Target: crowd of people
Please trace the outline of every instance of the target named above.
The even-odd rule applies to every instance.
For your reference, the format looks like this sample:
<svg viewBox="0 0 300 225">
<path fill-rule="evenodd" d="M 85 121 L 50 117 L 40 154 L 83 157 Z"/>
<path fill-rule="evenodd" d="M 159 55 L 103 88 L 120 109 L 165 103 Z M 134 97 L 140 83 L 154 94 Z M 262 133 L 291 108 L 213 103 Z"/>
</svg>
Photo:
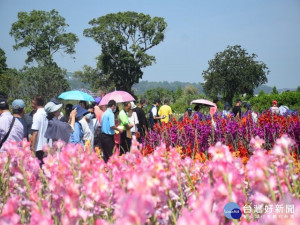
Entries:
<svg viewBox="0 0 300 225">
<path fill-rule="evenodd" d="M 12 102 L 11 109 L 13 114 L 11 114 L 8 102 L 4 97 L 0 98 L 0 149 L 3 150 L 3 143 L 12 140 L 18 142 L 25 138 L 30 141 L 32 150 L 40 161 L 41 165 L 45 156 L 44 146 L 47 145 L 51 147 L 54 142 L 60 139 L 66 143 L 80 144 L 84 145 L 88 142 L 92 149 L 100 148 L 105 163 L 117 148 L 120 153 L 120 155 L 130 151 L 133 135 L 140 143 L 147 135 L 149 130 L 153 129 L 156 124 L 167 123 L 172 120 L 173 115 L 169 100 L 165 99 L 162 107 L 160 99 L 155 99 L 149 110 L 148 122 L 145 110 L 147 106 L 147 100 L 142 98 L 137 106 L 134 102 L 124 102 L 121 111 L 115 100 L 110 100 L 106 106 L 99 106 L 102 97 L 97 97 L 93 103 L 89 105 L 84 101 L 79 101 L 77 105 L 66 104 L 64 108 L 65 114 L 62 113 L 63 105 L 57 99 L 52 98 L 46 105 L 42 96 L 38 95 L 31 100 L 32 111 L 25 115 L 25 102 L 21 99 L 17 99 Z M 238 98 L 235 105 L 232 109 L 228 103 L 225 103 L 221 116 L 226 117 L 230 115 L 238 118 L 242 118 L 242 102 Z M 180 122 L 187 118 L 191 119 L 201 115 L 200 111 L 201 105 L 197 103 L 194 108 L 194 114 L 191 107 L 187 107 L 183 115 L 179 119 Z M 270 110 L 273 113 L 285 115 L 289 110 L 287 106 L 281 105 L 277 108 L 277 101 L 273 100 Z M 217 104 L 219 99 L 214 99 L 209 111 L 212 121 L 218 110 Z M 254 122 L 257 122 L 257 114 L 251 110 L 251 105 L 247 103 L 243 105 L 246 113 L 250 113 Z"/>
</svg>

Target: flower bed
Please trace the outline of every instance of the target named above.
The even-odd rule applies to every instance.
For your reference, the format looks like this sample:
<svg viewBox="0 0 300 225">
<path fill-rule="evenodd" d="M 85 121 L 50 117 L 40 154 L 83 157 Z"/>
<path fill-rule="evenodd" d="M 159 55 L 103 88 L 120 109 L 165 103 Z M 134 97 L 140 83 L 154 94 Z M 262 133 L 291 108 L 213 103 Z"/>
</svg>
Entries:
<svg viewBox="0 0 300 225">
<path fill-rule="evenodd" d="M 244 161 L 248 160 L 251 154 L 250 150 L 250 140 L 257 136 L 264 140 L 264 147 L 269 150 L 272 149 L 275 143 L 276 139 L 280 138 L 283 134 L 287 134 L 291 138 L 296 141 L 296 147 L 300 149 L 300 121 L 299 116 L 295 113 L 287 117 L 270 113 L 270 110 L 258 115 L 258 123 L 253 122 L 251 114 L 247 114 L 240 119 L 237 119 L 231 116 L 223 118 L 220 114 L 214 116 L 214 122 L 212 123 L 210 116 L 198 114 L 194 119 L 185 118 L 181 123 L 175 120 L 166 124 L 164 122 L 161 126 L 155 125 L 154 130 L 149 132 L 148 136 L 143 143 L 143 154 L 146 155 L 152 152 L 158 146 L 162 143 L 166 143 L 167 147 L 171 146 L 180 149 L 183 157 L 188 156 L 193 157 L 202 157 L 203 153 L 207 152 L 208 148 L 220 142 L 228 146 L 231 152 L 234 152 L 240 156 Z M 299 152 L 297 152 L 298 156 L 299 158 Z"/>
<path fill-rule="evenodd" d="M 284 134 L 280 139 L 275 140 L 273 149 L 269 151 L 263 148 L 265 141 L 258 137 L 250 141 L 247 150 L 253 153 L 245 166 L 241 159 L 231 153 L 229 148 L 219 142 L 207 149 L 210 159 L 202 161 L 198 158 L 182 157 L 181 149 L 170 146 L 160 145 L 150 154 L 144 156 L 140 150 L 142 148 L 134 139 L 131 153 L 119 157 L 117 153 L 113 155 L 107 164 L 94 152 L 87 148 L 71 145 L 64 146 L 62 142 L 56 142 L 54 149 L 44 148 L 48 153 L 41 171 L 38 161 L 31 153 L 28 142 L 24 141 L 20 143 L 9 142 L 4 145 L 6 152 L 0 153 L 0 211 L 0 224 L 146 224 L 237 224 L 236 220 L 226 219 L 223 213 L 224 206 L 229 202 L 235 202 L 240 206 L 243 213 L 238 224 L 300 224 L 300 206 L 299 195 L 300 191 L 298 162 L 294 157 L 298 147 L 294 140 Z M 249 211 L 248 207 L 265 208 L 271 205 L 294 205 L 294 213 L 289 213 L 281 218 L 268 217 L 262 218 L 261 215 L 268 214 L 270 210 L 261 213 L 257 210 Z"/>
</svg>

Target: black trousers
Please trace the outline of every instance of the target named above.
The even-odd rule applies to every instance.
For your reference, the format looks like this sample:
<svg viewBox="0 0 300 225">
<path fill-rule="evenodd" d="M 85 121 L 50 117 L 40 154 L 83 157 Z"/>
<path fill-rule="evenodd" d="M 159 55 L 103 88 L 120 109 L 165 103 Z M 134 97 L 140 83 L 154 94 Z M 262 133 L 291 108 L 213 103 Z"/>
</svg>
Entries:
<svg viewBox="0 0 300 225">
<path fill-rule="evenodd" d="M 38 150 L 40 151 L 35 151 L 36 158 L 37 157 L 40 161 L 40 166 L 41 168 L 44 163 L 43 160 L 44 154 L 43 150 Z"/>
<path fill-rule="evenodd" d="M 101 143 L 103 155 L 104 162 L 105 160 L 106 164 L 110 156 L 112 156 L 114 147 L 115 146 L 114 137 L 113 135 L 110 135 L 103 133 L 101 135 Z"/>
<path fill-rule="evenodd" d="M 101 127 L 98 127 L 95 132 L 94 137 L 94 150 L 96 147 L 100 147 L 98 148 L 102 149 L 101 144 Z"/>
<path fill-rule="evenodd" d="M 125 131 L 121 133 L 120 138 L 121 136 L 120 151 L 120 155 L 125 154 L 125 153 L 130 151 L 131 145 L 131 140 L 132 142 L 131 138 L 127 138 L 126 135 L 126 131 Z"/>
</svg>

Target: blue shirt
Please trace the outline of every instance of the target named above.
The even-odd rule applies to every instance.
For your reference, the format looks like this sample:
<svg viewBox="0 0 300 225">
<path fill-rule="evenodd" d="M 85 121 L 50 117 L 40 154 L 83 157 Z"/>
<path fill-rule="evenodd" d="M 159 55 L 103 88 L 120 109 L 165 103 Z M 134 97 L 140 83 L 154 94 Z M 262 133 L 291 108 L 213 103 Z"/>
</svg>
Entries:
<svg viewBox="0 0 300 225">
<path fill-rule="evenodd" d="M 108 108 L 103 114 L 102 116 L 101 123 L 101 129 L 102 133 L 104 133 L 110 135 L 114 135 L 114 129 L 110 128 L 114 126 L 115 126 L 115 121 L 114 114 L 111 109 L 112 108 Z"/>
<path fill-rule="evenodd" d="M 79 122 L 75 122 L 74 128 L 74 132 L 72 134 L 71 132 L 70 139 L 70 143 L 79 144 L 80 142 L 83 146 L 83 139 L 82 141 L 83 135 L 83 133 L 81 125 L 80 126 Z"/>
</svg>

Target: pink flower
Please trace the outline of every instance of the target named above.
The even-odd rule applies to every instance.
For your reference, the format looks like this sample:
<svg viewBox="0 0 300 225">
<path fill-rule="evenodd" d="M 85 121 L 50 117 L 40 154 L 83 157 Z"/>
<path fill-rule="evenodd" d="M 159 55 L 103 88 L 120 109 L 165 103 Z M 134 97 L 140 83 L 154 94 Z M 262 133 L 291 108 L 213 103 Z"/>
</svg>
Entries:
<svg viewBox="0 0 300 225">
<path fill-rule="evenodd" d="M 2 213 L 0 217 L 0 224 L 7 225 L 14 225 L 19 223 L 20 217 L 17 213 L 16 215 L 16 209 L 17 211 L 18 207 L 19 196 L 15 196 L 8 199 L 5 205 L 4 205 L 2 209 Z"/>
<path fill-rule="evenodd" d="M 250 146 L 254 151 L 262 149 L 262 147 L 265 142 L 265 141 L 258 136 L 255 136 L 257 137 L 251 139 L 250 144 Z"/>
<path fill-rule="evenodd" d="M 124 193 L 121 195 L 123 196 L 118 199 L 115 211 L 116 223 L 119 224 L 145 224 L 147 219 L 154 213 L 154 205 L 150 198 L 147 196 L 134 193 L 130 194 L 126 194 Z"/>
<path fill-rule="evenodd" d="M 178 225 L 214 225 L 219 224 L 218 217 L 218 216 L 211 212 L 206 210 L 202 207 L 201 207 L 196 210 L 194 210 L 191 212 L 189 212 L 185 207 L 182 211 L 182 213 L 177 222 Z"/>
<path fill-rule="evenodd" d="M 211 155 L 212 153 L 212 161 L 223 161 L 232 162 L 233 160 L 232 154 L 230 153 L 229 149 L 226 145 L 222 145 L 222 144 L 223 143 L 219 142 L 214 146 L 210 147 L 208 151 Z"/>
</svg>

